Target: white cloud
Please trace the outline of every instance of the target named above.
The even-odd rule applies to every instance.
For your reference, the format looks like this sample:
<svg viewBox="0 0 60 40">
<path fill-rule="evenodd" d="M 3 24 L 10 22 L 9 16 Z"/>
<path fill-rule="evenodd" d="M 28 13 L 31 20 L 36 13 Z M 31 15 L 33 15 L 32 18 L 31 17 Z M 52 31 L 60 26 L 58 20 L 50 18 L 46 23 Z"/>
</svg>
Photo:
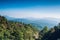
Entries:
<svg viewBox="0 0 60 40">
<path fill-rule="evenodd" d="M 30 18 L 28 17 L 37 18 L 42 18 L 47 17 L 56 18 L 60 18 L 60 10 L 59 12 L 60 9 L 56 8 L 57 9 L 53 8 L 32 8 L 34 9 L 30 8 L 32 9 L 12 9 L 0 10 L 0 15 L 5 15 L 17 18 Z"/>
</svg>

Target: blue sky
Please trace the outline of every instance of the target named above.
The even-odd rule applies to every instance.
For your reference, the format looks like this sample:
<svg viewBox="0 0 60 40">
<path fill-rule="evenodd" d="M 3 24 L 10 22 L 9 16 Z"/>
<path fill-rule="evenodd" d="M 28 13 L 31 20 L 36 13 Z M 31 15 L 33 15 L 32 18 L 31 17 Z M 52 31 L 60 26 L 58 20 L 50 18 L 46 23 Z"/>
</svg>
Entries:
<svg viewBox="0 0 60 40">
<path fill-rule="evenodd" d="M 31 0 L 27 1 L 27 0 L 26 1 L 22 0 L 24 1 L 20 0 L 21 1 L 14 0 L 16 1 L 12 0 L 3 0 L 5 1 L 0 0 L 0 15 L 8 16 L 18 18 L 32 18 L 30 17 L 35 18 L 43 18 L 47 17 L 56 18 L 60 18 L 60 1 L 56 0 L 42 0 L 44 1 L 38 0 L 39 1 L 35 0 L 36 1 Z"/>
</svg>

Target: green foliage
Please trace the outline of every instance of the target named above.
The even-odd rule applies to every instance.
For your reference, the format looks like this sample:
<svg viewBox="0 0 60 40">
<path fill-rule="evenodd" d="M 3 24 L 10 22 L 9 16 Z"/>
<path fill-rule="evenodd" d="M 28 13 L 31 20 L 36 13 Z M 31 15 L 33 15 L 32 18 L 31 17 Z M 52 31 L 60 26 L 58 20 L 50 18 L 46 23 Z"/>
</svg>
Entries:
<svg viewBox="0 0 60 40">
<path fill-rule="evenodd" d="M 59 39 L 60 40 L 60 22 L 59 25 L 55 26 L 53 27 L 55 28 L 52 28 L 49 30 L 48 31 L 46 26 L 43 30 L 44 30 L 44 33 L 41 29 L 39 36 L 40 35 L 39 39 L 40 38 L 39 40 L 58 40 Z M 43 36 L 43 34 L 44 34 L 44 35 Z M 42 37 L 41 38 L 41 36 L 42 36 Z"/>
<path fill-rule="evenodd" d="M 8 21 L 5 17 L 1 16 L 0 17 L 0 40 L 34 40 L 33 36 L 35 35 L 32 35 L 36 32 L 37 32 L 34 27 L 30 24 L 26 24 L 18 22 L 10 21 Z"/>
<path fill-rule="evenodd" d="M 48 27 L 46 25 L 39 33 L 39 40 L 41 40 L 41 37 L 42 39 L 45 34 L 46 33 L 48 32 Z"/>
<path fill-rule="evenodd" d="M 48 27 L 46 25 L 43 29 L 43 33 L 49 32 L 48 31 Z"/>
<path fill-rule="evenodd" d="M 46 25 L 42 30 L 38 30 L 35 26 L 34 28 L 31 24 L 27 24 L 20 22 L 8 21 L 5 17 L 1 16 L 0 17 L 0 40 L 56 40 L 60 39 L 60 23 L 56 26 L 53 27 L 55 28 L 48 29 L 48 27 Z"/>
</svg>

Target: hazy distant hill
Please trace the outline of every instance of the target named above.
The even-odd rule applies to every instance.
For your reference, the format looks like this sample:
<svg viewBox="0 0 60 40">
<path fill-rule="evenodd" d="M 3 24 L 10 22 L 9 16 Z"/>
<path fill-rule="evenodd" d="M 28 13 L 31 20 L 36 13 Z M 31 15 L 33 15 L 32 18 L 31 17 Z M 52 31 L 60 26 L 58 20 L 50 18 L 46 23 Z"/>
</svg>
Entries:
<svg viewBox="0 0 60 40">
<path fill-rule="evenodd" d="M 60 19 L 51 18 L 47 18 L 37 19 L 33 18 L 35 19 L 29 18 L 31 19 L 27 18 L 13 18 L 8 16 L 4 16 L 9 20 L 18 21 L 19 22 L 23 22 L 29 24 L 31 24 L 38 27 L 39 28 L 43 28 L 41 27 L 48 26 L 50 28 L 58 24 L 59 20 Z"/>
</svg>

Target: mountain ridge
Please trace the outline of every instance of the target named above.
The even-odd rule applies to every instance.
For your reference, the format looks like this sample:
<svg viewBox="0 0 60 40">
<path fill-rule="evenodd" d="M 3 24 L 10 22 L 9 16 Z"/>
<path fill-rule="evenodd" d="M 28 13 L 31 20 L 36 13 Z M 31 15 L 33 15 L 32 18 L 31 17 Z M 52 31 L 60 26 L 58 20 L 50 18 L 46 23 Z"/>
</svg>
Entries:
<svg viewBox="0 0 60 40">
<path fill-rule="evenodd" d="M 33 18 L 28 19 L 30 18 L 15 18 L 7 16 L 4 16 L 9 20 L 14 20 L 12 21 L 22 22 L 28 24 L 32 24 L 34 26 L 38 26 L 36 27 L 41 28 L 45 26 L 49 26 L 47 27 L 50 28 L 58 24 L 60 19 L 52 18 L 40 18 L 42 19 L 35 18 L 37 19 Z"/>
</svg>

